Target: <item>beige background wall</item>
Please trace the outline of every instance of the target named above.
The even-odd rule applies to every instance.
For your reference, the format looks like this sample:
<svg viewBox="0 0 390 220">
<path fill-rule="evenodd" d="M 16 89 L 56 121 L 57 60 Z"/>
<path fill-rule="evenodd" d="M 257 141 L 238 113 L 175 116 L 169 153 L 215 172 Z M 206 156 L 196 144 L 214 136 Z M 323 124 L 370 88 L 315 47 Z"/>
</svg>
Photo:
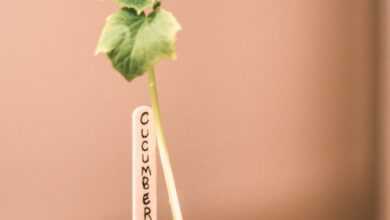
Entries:
<svg viewBox="0 0 390 220">
<path fill-rule="evenodd" d="M 297 220 L 308 219 L 326 220 L 373 219 L 375 189 L 374 103 L 374 64 L 373 1 L 366 0 L 290 1 L 275 0 L 219 1 L 200 0 L 194 1 L 165 0 L 164 5 L 175 13 L 184 27 L 178 42 L 178 62 L 163 62 L 157 69 L 163 113 L 179 190 L 186 219 L 235 219 Z M 111 1 L 43 1 L 4 1 L 0 10 L 0 219 L 17 220 L 25 219 L 38 220 L 121 220 L 130 219 L 130 117 L 133 107 L 149 103 L 145 78 L 140 78 L 129 84 L 112 70 L 108 61 L 103 56 L 93 57 L 94 48 L 105 17 L 116 9 Z M 164 185 L 160 185 L 160 219 L 170 219 Z"/>
</svg>

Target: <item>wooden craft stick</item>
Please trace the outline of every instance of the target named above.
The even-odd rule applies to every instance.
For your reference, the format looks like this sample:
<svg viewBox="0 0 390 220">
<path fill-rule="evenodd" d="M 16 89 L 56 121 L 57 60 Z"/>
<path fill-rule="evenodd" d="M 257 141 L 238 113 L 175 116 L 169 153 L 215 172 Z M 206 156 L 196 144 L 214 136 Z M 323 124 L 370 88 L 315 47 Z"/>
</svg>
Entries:
<svg viewBox="0 0 390 220">
<path fill-rule="evenodd" d="M 153 124 L 152 109 L 147 106 L 140 106 L 134 110 L 132 117 L 133 135 L 133 147 L 132 151 L 133 157 L 132 168 L 133 172 L 132 181 L 133 185 L 132 189 L 133 199 L 132 197 L 133 220 L 157 220 L 157 178 L 156 155 L 156 137 Z"/>
</svg>

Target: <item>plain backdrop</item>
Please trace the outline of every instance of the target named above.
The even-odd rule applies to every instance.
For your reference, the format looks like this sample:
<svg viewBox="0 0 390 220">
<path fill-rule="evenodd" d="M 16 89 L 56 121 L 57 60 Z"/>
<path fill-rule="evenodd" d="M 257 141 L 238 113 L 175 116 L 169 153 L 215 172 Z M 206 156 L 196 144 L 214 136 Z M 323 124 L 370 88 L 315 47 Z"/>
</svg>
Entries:
<svg viewBox="0 0 390 220">
<path fill-rule="evenodd" d="M 184 29 L 178 36 L 178 60 L 174 62 L 163 62 L 157 68 L 162 113 L 185 220 L 237 219 L 258 220 L 301 220 L 306 219 L 329 220 L 342 220 L 373 219 L 376 211 L 377 175 L 375 136 L 376 82 L 375 1 L 365 0 L 290 1 L 280 0 L 213 1 L 207 0 L 186 1 L 165 0 L 163 6 L 174 12 Z M 55 1 L 42 0 L 38 1 L 3 1 L 0 13 L 0 219 L 15 220 L 129 220 L 131 215 L 131 151 L 131 112 L 138 105 L 149 104 L 145 76 L 129 83 L 113 70 L 105 56 L 94 56 L 95 46 L 106 17 L 118 8 L 112 1 L 80 0 Z M 160 171 L 159 200 L 159 215 L 161 219 L 171 219 L 162 175 Z"/>
</svg>

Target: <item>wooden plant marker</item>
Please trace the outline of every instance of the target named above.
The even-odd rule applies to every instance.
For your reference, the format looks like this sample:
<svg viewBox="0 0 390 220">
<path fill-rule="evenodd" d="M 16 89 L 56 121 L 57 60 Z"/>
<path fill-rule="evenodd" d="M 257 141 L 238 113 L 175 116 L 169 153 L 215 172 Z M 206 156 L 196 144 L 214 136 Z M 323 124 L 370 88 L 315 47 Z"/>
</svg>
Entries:
<svg viewBox="0 0 390 220">
<path fill-rule="evenodd" d="M 132 117 L 132 125 L 133 129 L 132 134 L 133 138 L 132 145 L 133 162 L 132 167 L 133 172 L 132 181 L 132 209 L 133 213 L 132 220 L 157 220 L 157 178 L 156 155 L 156 137 L 153 124 L 152 109 L 147 106 L 140 106 L 134 110 Z"/>
</svg>

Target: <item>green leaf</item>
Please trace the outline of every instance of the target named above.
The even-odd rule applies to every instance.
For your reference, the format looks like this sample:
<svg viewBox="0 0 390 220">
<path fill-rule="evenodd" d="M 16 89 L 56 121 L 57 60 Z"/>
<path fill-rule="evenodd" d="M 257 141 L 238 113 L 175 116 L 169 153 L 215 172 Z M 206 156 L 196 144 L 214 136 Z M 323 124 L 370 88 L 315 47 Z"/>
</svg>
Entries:
<svg viewBox="0 0 390 220">
<path fill-rule="evenodd" d="M 138 14 L 139 14 L 145 10 L 145 9 L 152 8 L 155 2 L 155 0 L 114 0 L 122 7 L 132 8 L 136 10 Z"/>
<path fill-rule="evenodd" d="M 107 20 L 97 47 L 96 53 L 106 53 L 111 60 L 114 68 L 120 72 L 126 79 L 130 81 L 136 77 L 142 75 L 149 70 L 163 58 L 176 59 L 176 49 L 175 44 L 176 38 L 176 34 L 181 28 L 179 24 L 171 13 L 161 9 L 157 9 L 147 16 L 143 13 L 138 15 L 134 10 L 125 8 L 107 18 Z"/>
</svg>

